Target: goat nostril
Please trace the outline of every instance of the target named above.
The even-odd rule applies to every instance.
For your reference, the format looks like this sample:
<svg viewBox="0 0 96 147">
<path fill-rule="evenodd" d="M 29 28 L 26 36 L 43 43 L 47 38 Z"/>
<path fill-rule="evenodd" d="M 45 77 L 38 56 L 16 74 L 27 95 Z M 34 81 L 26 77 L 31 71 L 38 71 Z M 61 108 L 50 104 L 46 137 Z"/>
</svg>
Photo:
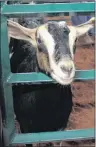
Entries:
<svg viewBox="0 0 96 147">
<path fill-rule="evenodd" d="M 71 68 L 67 68 L 63 66 L 61 66 L 61 70 L 64 72 L 68 73 L 70 75 L 73 69 L 71 66 Z"/>
<path fill-rule="evenodd" d="M 69 69 L 69 73 L 71 73 L 73 68 L 72 67 Z"/>
</svg>

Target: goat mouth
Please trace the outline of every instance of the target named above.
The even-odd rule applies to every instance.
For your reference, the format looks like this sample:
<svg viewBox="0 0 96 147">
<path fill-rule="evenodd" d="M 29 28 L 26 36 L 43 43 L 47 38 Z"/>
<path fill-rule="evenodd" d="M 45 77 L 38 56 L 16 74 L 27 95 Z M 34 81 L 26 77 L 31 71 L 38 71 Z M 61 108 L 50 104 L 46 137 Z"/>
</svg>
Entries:
<svg viewBox="0 0 96 147">
<path fill-rule="evenodd" d="M 58 76 L 53 72 L 52 71 L 51 76 L 52 78 L 60 84 L 63 85 L 69 85 L 73 82 L 73 78 L 68 77 L 70 78 L 63 78 L 59 76 Z"/>
</svg>

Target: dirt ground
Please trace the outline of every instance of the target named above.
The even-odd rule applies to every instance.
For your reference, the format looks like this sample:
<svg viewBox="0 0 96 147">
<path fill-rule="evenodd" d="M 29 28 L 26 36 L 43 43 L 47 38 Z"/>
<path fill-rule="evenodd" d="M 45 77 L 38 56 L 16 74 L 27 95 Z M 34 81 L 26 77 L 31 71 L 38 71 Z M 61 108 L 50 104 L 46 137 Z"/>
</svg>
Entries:
<svg viewBox="0 0 96 147">
<path fill-rule="evenodd" d="M 95 82 L 93 81 L 88 81 L 84 82 L 75 82 L 72 84 L 73 100 L 74 105 L 73 106 L 73 110 L 70 117 L 69 122 L 67 129 L 76 129 L 93 128 L 95 124 L 95 117 L 94 119 L 95 113 L 94 115 L 95 107 L 95 101 L 94 90 Z M 77 68 L 80 69 L 94 69 L 95 64 L 94 59 L 94 48 L 96 47 L 88 45 L 90 46 L 82 47 L 78 47 L 76 51 L 75 58 L 75 63 Z M 67 142 L 66 145 L 62 144 L 62 146 L 77 146 L 75 147 L 84 146 L 93 146 L 91 147 L 95 146 L 94 140 L 87 140 L 85 141 L 75 141 Z"/>
</svg>

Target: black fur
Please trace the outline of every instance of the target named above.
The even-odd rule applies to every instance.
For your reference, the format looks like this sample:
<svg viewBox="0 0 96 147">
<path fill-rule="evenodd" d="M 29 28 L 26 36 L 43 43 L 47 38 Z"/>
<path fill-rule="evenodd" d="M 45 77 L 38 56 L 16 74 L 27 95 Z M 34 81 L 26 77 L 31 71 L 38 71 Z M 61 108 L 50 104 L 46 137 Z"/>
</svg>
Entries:
<svg viewBox="0 0 96 147">
<path fill-rule="evenodd" d="M 54 84 L 50 83 L 51 84 L 45 83 L 47 84 L 31 85 L 24 85 L 20 84 L 16 85 L 13 85 L 13 92 L 14 108 L 17 120 L 19 121 L 22 133 L 33 132 L 35 132 L 56 131 L 63 128 L 64 129 L 67 125 L 68 120 L 71 112 L 72 110 L 72 94 L 70 85 L 65 87 L 62 86 L 58 84 Z M 11 71 L 15 73 L 33 72 L 37 72 L 41 71 L 37 61 L 35 49 L 33 47 L 30 43 L 24 41 L 14 40 L 13 49 L 14 53 L 10 61 L 11 65 Z"/>
</svg>

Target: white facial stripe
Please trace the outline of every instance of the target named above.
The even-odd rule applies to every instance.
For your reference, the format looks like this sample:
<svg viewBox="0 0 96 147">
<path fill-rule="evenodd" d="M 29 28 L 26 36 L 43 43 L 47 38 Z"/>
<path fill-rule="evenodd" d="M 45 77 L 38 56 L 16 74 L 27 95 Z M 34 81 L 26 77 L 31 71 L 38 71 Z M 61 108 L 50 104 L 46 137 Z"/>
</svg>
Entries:
<svg viewBox="0 0 96 147">
<path fill-rule="evenodd" d="M 69 44 L 70 50 L 72 57 L 73 58 L 74 58 L 73 49 L 74 44 L 77 36 L 76 31 L 76 29 L 72 26 L 68 26 L 70 30 L 69 37 Z"/>
<path fill-rule="evenodd" d="M 53 69 L 58 70 L 58 73 L 59 71 L 58 66 L 57 68 L 56 62 L 53 56 L 54 55 L 55 47 L 55 42 L 52 36 L 48 31 L 47 29 L 42 27 L 43 28 L 39 30 L 39 33 L 40 37 L 43 41 L 48 51 L 49 56 L 49 60 L 51 69 Z M 43 30 L 43 34 L 42 32 Z"/>
<path fill-rule="evenodd" d="M 42 29 L 39 30 L 39 35 L 42 37 L 40 37 L 43 41 L 45 45 L 47 48 L 49 56 L 49 60 L 51 69 L 54 69 L 58 74 L 62 74 L 62 73 L 59 67 L 56 63 L 55 59 L 53 55 L 54 55 L 55 47 L 55 42 L 52 36 L 47 30 L 48 29 L 44 29 L 44 27 L 42 31 Z M 43 33 L 41 32 L 43 31 Z"/>
<path fill-rule="evenodd" d="M 49 33 L 47 29 L 43 27 L 44 28 L 40 28 L 39 33 L 40 37 L 44 43 L 47 49 L 50 56 L 54 56 L 53 55 L 55 48 L 55 43 L 53 38 L 51 34 Z"/>
</svg>

